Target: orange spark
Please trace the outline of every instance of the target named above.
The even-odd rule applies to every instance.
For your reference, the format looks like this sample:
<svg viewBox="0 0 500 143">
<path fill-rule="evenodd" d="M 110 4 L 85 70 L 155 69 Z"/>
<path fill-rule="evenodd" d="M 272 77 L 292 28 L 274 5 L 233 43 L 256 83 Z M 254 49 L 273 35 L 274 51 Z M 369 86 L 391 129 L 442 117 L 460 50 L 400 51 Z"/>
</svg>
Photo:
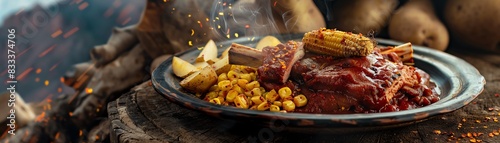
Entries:
<svg viewBox="0 0 500 143">
<path fill-rule="evenodd" d="M 66 82 L 65 81 L 64 77 L 60 77 L 61 84 L 62 83 Z"/>
<path fill-rule="evenodd" d="M 57 89 L 58 93 L 61 93 L 62 92 L 62 88 L 60 87 Z"/>
<path fill-rule="evenodd" d="M 191 29 L 191 36 L 193 36 L 195 32 L 194 29 Z"/>
<path fill-rule="evenodd" d="M 275 1 L 273 5 L 275 7 L 277 5 L 277 1 Z"/>
<path fill-rule="evenodd" d="M 79 10 L 82 10 L 88 7 L 88 2 L 85 2 L 80 5 L 79 4 L 79 8 L 78 6 Z"/>
<path fill-rule="evenodd" d="M 196 22 L 200 25 L 201 29 L 203 27 L 201 22 L 199 21 Z"/>
<path fill-rule="evenodd" d="M 42 71 L 42 69 L 41 68 L 37 68 L 36 73 L 37 74 L 41 73 Z"/>
<path fill-rule="evenodd" d="M 6 129 L 0 137 L 1 138 L 3 139 L 7 134 L 10 129 L 11 128 L 6 128 Z"/>
<path fill-rule="evenodd" d="M 16 14 L 16 16 L 25 10 L 23 9 L 25 8 L 21 8 L 18 12 L 16 12 L 15 16 Z"/>
<path fill-rule="evenodd" d="M 70 117 L 74 115 L 72 114 L 74 113 L 70 112 L 68 113 Z"/>
<path fill-rule="evenodd" d="M 50 52 L 56 47 L 56 44 L 53 45 L 45 50 L 41 53 L 39 55 L 40 58 L 43 57 Z"/>
<path fill-rule="evenodd" d="M 36 123 L 37 122 L 42 122 L 40 121 L 44 120 L 45 116 L 45 111 L 44 111 L 39 115 L 35 118 Z"/>
<path fill-rule="evenodd" d="M 29 68 L 27 69 L 20 74 L 17 78 L 17 80 L 23 80 L 33 69 L 34 68 Z"/>
<path fill-rule="evenodd" d="M 95 137 L 95 140 L 99 140 L 99 136 L 97 134 Z"/>
<path fill-rule="evenodd" d="M 245 28 L 249 29 L 247 28 L 250 28 L 250 25 L 246 24 L 245 27 Z"/>
<path fill-rule="evenodd" d="M 226 2 L 225 2 L 221 5 L 226 6 Z"/>
<path fill-rule="evenodd" d="M 44 85 L 47 86 L 49 85 L 49 81 L 47 80 L 45 80 Z"/>
<path fill-rule="evenodd" d="M 54 70 L 58 65 L 60 63 L 58 63 L 54 65 L 48 70 L 50 71 Z"/>
<path fill-rule="evenodd" d="M 16 56 L 18 57 L 22 55 L 32 48 L 32 46 L 30 46 L 30 47 L 26 49 L 19 53 L 20 54 Z"/>
<path fill-rule="evenodd" d="M 123 25 L 125 25 L 131 21 L 131 17 L 129 17 L 123 21 L 122 24 Z"/>
<path fill-rule="evenodd" d="M 82 136 L 83 134 L 82 130 L 79 130 L 79 136 Z"/>
<path fill-rule="evenodd" d="M 108 8 L 104 14 L 104 17 L 108 18 L 109 17 L 114 13 L 114 9 L 111 7 L 109 8 Z"/>
<path fill-rule="evenodd" d="M 86 88 L 85 92 L 88 94 L 89 94 L 93 93 L 93 89 L 91 88 Z"/>
<path fill-rule="evenodd" d="M 64 38 L 67 38 L 72 35 L 80 29 L 78 27 L 74 27 L 74 28 L 70 30 L 63 35 Z"/>
<path fill-rule="evenodd" d="M 41 79 L 37 77 L 36 79 L 35 77 L 35 82 L 39 82 L 40 80 Z"/>
<path fill-rule="evenodd" d="M 62 35 L 62 31 L 63 30 L 59 29 L 57 30 L 52 34 L 51 35 L 52 38 L 54 38 L 60 35 L 61 33 Z"/>
<path fill-rule="evenodd" d="M 57 132 L 55 136 L 56 141 L 59 137 L 60 135 L 60 132 Z"/>
</svg>

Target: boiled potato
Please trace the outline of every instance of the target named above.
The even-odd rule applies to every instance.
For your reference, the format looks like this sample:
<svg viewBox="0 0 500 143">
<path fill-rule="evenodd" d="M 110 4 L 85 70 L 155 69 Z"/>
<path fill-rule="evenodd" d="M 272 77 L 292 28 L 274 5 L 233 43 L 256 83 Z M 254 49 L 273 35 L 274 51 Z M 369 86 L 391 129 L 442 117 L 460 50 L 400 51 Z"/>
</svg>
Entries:
<svg viewBox="0 0 500 143">
<path fill-rule="evenodd" d="M 202 69 L 190 75 L 184 79 L 180 82 L 180 86 L 187 90 L 191 92 L 198 93 L 204 93 L 213 85 L 217 83 L 217 79 L 218 77 L 214 69 L 210 66 L 207 66 Z"/>
<path fill-rule="evenodd" d="M 259 50 L 261 50 L 265 47 L 270 46 L 275 46 L 281 43 L 281 41 L 277 38 L 273 36 L 266 36 L 260 40 L 259 41 L 256 46 L 255 48 Z"/>
<path fill-rule="evenodd" d="M 227 73 L 231 68 L 231 64 L 229 64 L 229 56 L 228 58 L 227 56 L 223 58 L 211 65 L 214 69 L 216 71 L 217 75 L 220 75 L 222 73 Z"/>
<path fill-rule="evenodd" d="M 204 62 L 213 60 L 217 58 L 218 50 L 217 52 L 217 47 L 214 41 L 213 40 L 209 40 L 206 45 L 205 45 L 203 49 L 198 56 L 196 60 L 196 62 Z"/>
<path fill-rule="evenodd" d="M 454 41 L 458 41 L 463 42 L 458 45 L 461 45 L 464 43 L 469 47 L 480 48 L 500 52 L 500 0 L 483 0 L 479 1 L 469 0 L 448 0 L 444 10 L 444 19 L 449 30 L 451 35 L 456 36 Z"/>
<path fill-rule="evenodd" d="M 392 39 L 407 42 L 411 42 L 412 44 L 419 45 L 428 46 L 428 47 L 443 51 L 447 48 L 449 42 L 449 38 L 447 30 L 441 21 L 437 17 L 434 10 L 433 6 L 430 0 L 410 0 L 395 12 L 390 21 L 388 29 L 389 35 Z"/>
<path fill-rule="evenodd" d="M 198 68 L 190 63 L 178 57 L 175 57 L 174 55 L 172 62 L 172 69 L 174 74 L 179 77 L 184 78 L 188 76 L 196 71 L 198 71 Z"/>
<path fill-rule="evenodd" d="M 398 4 L 398 0 L 345 0 L 343 1 L 337 1 L 333 4 L 332 8 L 333 22 L 328 23 L 329 27 L 336 28 L 340 30 L 349 31 L 356 33 L 368 34 L 374 32 L 380 32 L 388 23 L 389 18 L 397 6 Z"/>
</svg>

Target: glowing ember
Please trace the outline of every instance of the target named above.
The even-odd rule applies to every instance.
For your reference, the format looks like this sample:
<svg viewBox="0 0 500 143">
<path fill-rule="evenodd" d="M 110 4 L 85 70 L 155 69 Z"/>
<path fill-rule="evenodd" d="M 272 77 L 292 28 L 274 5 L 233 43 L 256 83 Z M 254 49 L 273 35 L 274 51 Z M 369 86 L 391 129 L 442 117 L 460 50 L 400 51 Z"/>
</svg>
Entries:
<svg viewBox="0 0 500 143">
<path fill-rule="evenodd" d="M 234 33 L 235 37 L 238 38 L 239 36 L 239 34 L 238 33 Z"/>
<path fill-rule="evenodd" d="M 64 77 L 61 77 L 60 79 L 61 83 L 64 83 L 65 81 Z"/>
<path fill-rule="evenodd" d="M 188 41 L 188 45 L 191 46 L 193 46 L 192 41 Z"/>
<path fill-rule="evenodd" d="M 197 21 L 197 22 L 200 26 L 202 28 L 203 27 L 201 21 Z"/>
<path fill-rule="evenodd" d="M 89 94 L 93 93 L 93 89 L 91 88 L 86 88 L 85 91 L 88 95 Z"/>
<path fill-rule="evenodd" d="M 52 38 L 54 38 L 60 35 L 61 33 L 62 35 L 62 31 L 63 30 L 59 29 L 52 34 L 51 35 Z"/>
<path fill-rule="evenodd" d="M 219 25 L 216 27 L 219 29 L 222 27 Z"/>
<path fill-rule="evenodd" d="M 47 86 L 49 85 L 49 81 L 47 80 L 45 80 L 44 85 Z"/>
<path fill-rule="evenodd" d="M 222 16 L 225 14 L 223 12 L 219 12 L 219 15 Z"/>
<path fill-rule="evenodd" d="M 36 74 L 40 74 L 42 70 L 41 68 L 37 68 L 36 73 Z"/>
<path fill-rule="evenodd" d="M 72 35 L 80 29 L 78 27 L 74 27 L 76 28 L 73 28 L 67 32 L 62 36 L 65 38 L 67 38 Z"/>
<path fill-rule="evenodd" d="M 79 10 L 82 10 L 88 7 L 88 3 L 86 2 L 82 3 L 82 4 L 78 6 Z"/>
<path fill-rule="evenodd" d="M 34 68 L 29 68 L 27 69 L 20 74 L 17 78 L 17 80 L 21 80 L 25 78 L 33 69 Z"/>
<path fill-rule="evenodd" d="M 190 14 L 188 14 L 189 19 L 191 17 L 193 16 Z"/>
<path fill-rule="evenodd" d="M 204 19 L 207 21 L 205 22 L 209 22 L 209 18 Z"/>
<path fill-rule="evenodd" d="M 195 32 L 194 29 L 191 29 L 191 36 L 193 36 Z"/>
<path fill-rule="evenodd" d="M 68 116 L 73 116 L 73 113 L 71 112 L 67 113 L 70 115 Z"/>
<path fill-rule="evenodd" d="M 251 25 L 247 24 L 245 26 L 246 29 L 250 28 L 250 26 Z"/>
<path fill-rule="evenodd" d="M 39 55 L 40 58 L 43 57 L 53 50 L 56 46 L 56 44 L 53 45 L 45 50 L 41 53 Z"/>
<path fill-rule="evenodd" d="M 83 131 L 81 130 L 79 130 L 79 136 L 82 136 L 83 135 Z"/>
<path fill-rule="evenodd" d="M 230 38 L 230 35 L 228 34 L 225 36 L 228 38 Z"/>
<path fill-rule="evenodd" d="M 56 90 L 60 93 L 62 92 L 62 88 L 60 87 Z"/>
<path fill-rule="evenodd" d="M 45 111 L 43 112 L 35 118 L 35 121 L 38 122 L 42 122 L 44 120 L 45 116 Z"/>
</svg>

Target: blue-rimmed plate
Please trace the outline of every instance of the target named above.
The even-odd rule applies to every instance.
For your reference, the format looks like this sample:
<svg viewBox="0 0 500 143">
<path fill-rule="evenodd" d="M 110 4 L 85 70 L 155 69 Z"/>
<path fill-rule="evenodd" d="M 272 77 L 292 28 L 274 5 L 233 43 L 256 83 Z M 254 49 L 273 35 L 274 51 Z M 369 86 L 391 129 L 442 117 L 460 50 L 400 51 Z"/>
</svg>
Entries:
<svg viewBox="0 0 500 143">
<path fill-rule="evenodd" d="M 240 109 L 233 107 L 216 105 L 202 100 L 198 98 L 193 94 L 185 91 L 179 86 L 180 79 L 173 74 L 171 63 L 173 58 L 166 59 L 153 73 L 152 80 L 155 89 L 166 98 L 182 106 L 224 119 L 242 122 L 247 122 L 270 127 L 284 127 L 289 130 L 296 131 L 304 131 L 317 130 L 323 132 L 347 132 L 380 129 L 411 124 L 422 121 L 430 117 L 451 112 L 465 106 L 478 96 L 483 91 L 485 83 L 485 79 L 473 66 L 461 59 L 446 53 L 428 48 L 414 45 L 414 54 L 415 66 L 423 70 L 431 75 L 431 80 L 435 82 L 441 91 L 440 96 L 441 100 L 435 103 L 425 107 L 403 111 L 380 113 L 354 114 L 317 114 L 295 113 L 281 113 Z M 220 53 L 232 43 L 238 43 L 254 47 L 259 38 L 248 38 L 246 37 L 217 43 Z M 195 48 L 176 54 L 176 56 L 193 63 L 200 51 Z M 402 44 L 391 40 L 377 39 L 379 45 L 390 46 Z M 302 35 L 282 35 L 281 38 L 288 39 L 300 39 Z"/>
</svg>

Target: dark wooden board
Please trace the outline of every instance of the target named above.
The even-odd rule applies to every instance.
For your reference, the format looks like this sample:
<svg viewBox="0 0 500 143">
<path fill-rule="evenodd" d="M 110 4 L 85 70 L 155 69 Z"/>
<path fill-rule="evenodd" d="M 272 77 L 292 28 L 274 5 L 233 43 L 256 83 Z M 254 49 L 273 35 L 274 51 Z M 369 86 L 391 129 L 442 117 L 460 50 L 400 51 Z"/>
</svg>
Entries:
<svg viewBox="0 0 500 143">
<path fill-rule="evenodd" d="M 500 135 L 495 135 L 494 132 L 500 132 L 500 124 L 496 118 L 500 118 L 500 97 L 494 94 L 500 94 L 500 56 L 486 53 L 474 53 L 464 50 L 456 50 L 453 54 L 465 60 L 475 66 L 486 79 L 487 84 L 482 94 L 470 104 L 452 113 L 433 117 L 423 122 L 401 127 L 376 131 L 345 134 L 324 134 L 311 132 L 307 133 L 290 132 L 277 128 L 258 127 L 242 123 L 215 118 L 193 110 L 187 109 L 171 102 L 156 92 L 149 81 L 138 86 L 128 93 L 108 104 L 108 111 L 111 124 L 111 142 L 118 142 L 234 142 L 258 142 L 262 141 L 281 142 L 361 142 L 365 143 L 376 142 L 413 142 L 417 143 L 438 142 L 469 142 L 473 141 L 492 142 L 500 142 Z M 470 137 L 466 134 L 470 132 Z"/>
</svg>

